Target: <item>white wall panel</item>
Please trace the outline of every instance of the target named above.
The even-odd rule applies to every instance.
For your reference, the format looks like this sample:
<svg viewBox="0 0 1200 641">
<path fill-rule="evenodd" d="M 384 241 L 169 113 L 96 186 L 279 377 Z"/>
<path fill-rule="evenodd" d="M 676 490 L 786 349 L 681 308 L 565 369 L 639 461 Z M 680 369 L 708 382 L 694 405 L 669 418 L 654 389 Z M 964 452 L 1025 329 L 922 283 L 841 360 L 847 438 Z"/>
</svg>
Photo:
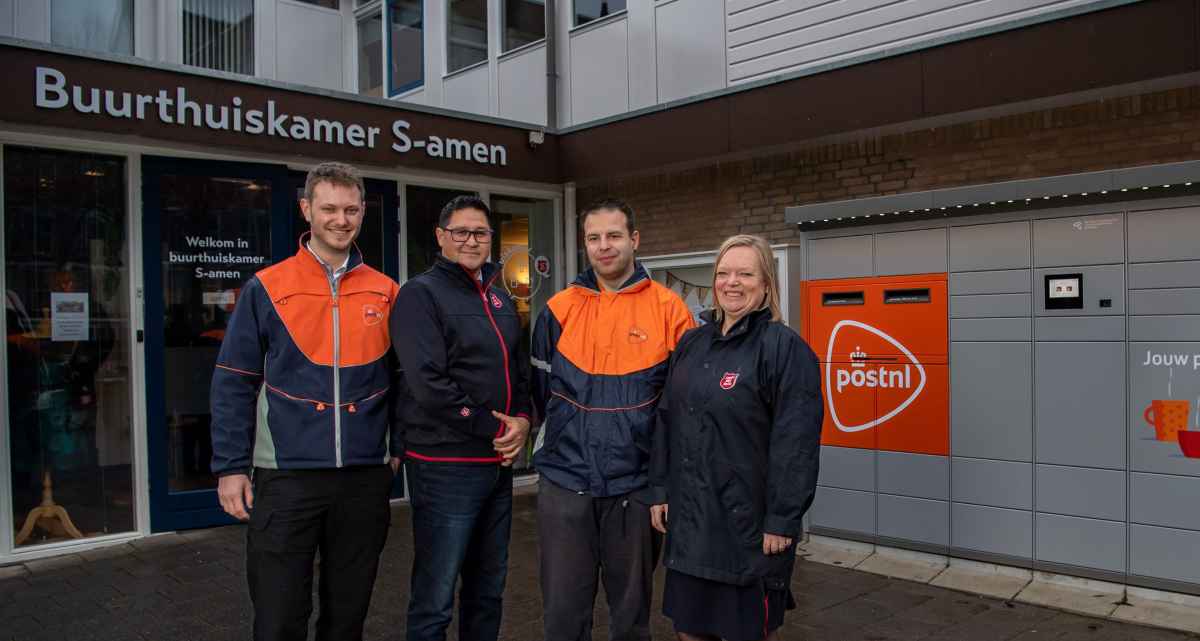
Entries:
<svg viewBox="0 0 1200 641">
<path fill-rule="evenodd" d="M 569 45 L 571 49 L 571 111 L 574 125 L 622 113 L 629 110 L 628 35 L 627 19 L 622 18 L 593 28 L 586 28 L 571 35 Z"/>
<path fill-rule="evenodd" d="M 13 0 L 15 7 L 13 14 L 13 33 L 15 37 L 23 39 L 46 42 L 50 42 L 50 23 L 49 0 Z"/>
<path fill-rule="evenodd" d="M 443 82 L 443 104 L 446 108 L 478 114 L 491 115 L 490 80 L 489 65 L 483 64 L 464 72 L 445 78 Z"/>
<path fill-rule="evenodd" d="M 776 0 L 767 3 L 730 2 L 728 7 L 729 49 L 729 79 L 731 83 L 752 80 L 768 75 L 798 71 L 808 67 L 871 54 L 973 29 L 995 26 L 1036 16 L 1051 11 L 1097 3 L 1097 0 L 902 0 L 898 3 L 881 0 L 845 0 L 830 2 L 811 0 Z"/>
<path fill-rule="evenodd" d="M 14 37 L 15 5 L 15 0 L 0 0 L 0 36 L 10 37 Z"/>
<path fill-rule="evenodd" d="M 658 98 L 660 102 L 667 102 L 723 88 L 727 85 L 724 70 L 726 50 L 723 45 L 725 33 L 723 0 L 675 0 L 656 5 L 658 86 Z"/>
<path fill-rule="evenodd" d="M 342 58 L 344 50 L 342 16 L 337 11 L 280 0 L 276 7 L 276 67 L 278 80 L 334 90 L 351 89 L 344 84 Z"/>
<path fill-rule="evenodd" d="M 546 124 L 547 113 L 546 48 L 542 45 L 500 60 L 498 66 L 499 117 L 542 125 Z"/>
</svg>

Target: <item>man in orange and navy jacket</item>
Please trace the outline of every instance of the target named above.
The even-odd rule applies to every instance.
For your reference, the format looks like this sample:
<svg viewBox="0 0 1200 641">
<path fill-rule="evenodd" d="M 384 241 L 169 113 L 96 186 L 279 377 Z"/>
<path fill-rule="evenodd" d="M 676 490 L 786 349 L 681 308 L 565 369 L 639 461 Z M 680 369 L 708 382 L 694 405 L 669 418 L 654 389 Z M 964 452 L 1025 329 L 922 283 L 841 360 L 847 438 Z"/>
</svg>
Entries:
<svg viewBox="0 0 1200 641">
<path fill-rule="evenodd" d="M 652 580 L 661 542 L 650 521 L 649 506 L 661 502 L 648 487 L 649 452 L 657 402 L 666 377 L 669 355 L 685 331 L 694 326 L 690 311 L 676 294 L 653 280 L 633 256 L 640 240 L 632 208 L 619 200 L 605 200 L 586 208 L 580 216 L 590 268 L 565 290 L 553 296 L 539 316 L 533 339 L 534 397 L 538 415 L 545 417 L 534 462 L 540 476 L 538 511 L 545 640 L 590 641 L 593 604 L 601 571 L 610 613 L 609 638 L 618 641 L 648 641 Z"/>
<path fill-rule="evenodd" d="M 364 264 L 354 242 L 364 217 L 363 182 L 353 167 L 327 162 L 309 171 L 300 208 L 311 226 L 295 256 L 256 273 L 242 289 L 222 343 L 211 385 L 213 471 L 219 478 L 218 494 L 226 513 L 248 522 L 246 550 L 248 588 L 254 608 L 254 640 L 263 641 L 305 639 L 312 607 L 313 561 L 320 549 L 320 613 L 316 628 L 318 641 L 362 640 L 364 622 L 390 520 L 389 495 L 395 468 L 389 453 L 390 381 L 396 369 L 390 350 L 388 319 L 399 289 L 394 281 Z"/>
<path fill-rule="evenodd" d="M 498 282 L 502 269 L 489 261 L 494 236 L 487 204 L 475 196 L 457 196 L 443 207 L 434 233 L 441 251 L 432 268 L 408 280 L 400 291 L 390 333 L 404 374 L 397 400 L 405 448 L 415 551 L 407 619 L 407 641 L 444 641 L 452 616 L 456 585 L 461 577 L 458 639 L 477 641 L 495 641 L 499 636 L 512 516 L 512 462 L 524 444 L 529 430 L 528 349 L 515 304 Z"/>
</svg>

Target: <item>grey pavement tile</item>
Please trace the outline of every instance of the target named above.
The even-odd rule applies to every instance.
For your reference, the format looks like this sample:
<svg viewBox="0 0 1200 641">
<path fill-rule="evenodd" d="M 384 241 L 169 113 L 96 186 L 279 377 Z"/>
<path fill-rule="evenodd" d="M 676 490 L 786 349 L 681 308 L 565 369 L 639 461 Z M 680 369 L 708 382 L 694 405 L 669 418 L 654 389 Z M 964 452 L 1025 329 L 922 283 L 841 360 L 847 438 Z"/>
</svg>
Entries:
<svg viewBox="0 0 1200 641">
<path fill-rule="evenodd" d="M 954 625 L 989 609 L 990 605 L 987 601 L 981 598 L 957 593 L 949 592 L 948 596 L 932 599 L 903 613 L 899 616 L 937 624 Z"/>
<path fill-rule="evenodd" d="M 4 586 L 4 582 L 13 579 L 19 579 L 28 575 L 29 571 L 22 565 L 0 566 L 0 587 Z"/>
<path fill-rule="evenodd" d="M 864 641 L 915 641 L 923 639 L 935 634 L 944 629 L 943 625 L 912 619 L 893 617 L 865 627 L 862 629 Z"/>
<path fill-rule="evenodd" d="M 34 560 L 25 562 L 24 565 L 29 572 L 33 574 L 51 573 L 63 569 L 81 565 L 85 561 L 79 554 L 66 554 L 59 556 Z"/>
<path fill-rule="evenodd" d="M 128 557 L 136 552 L 137 548 L 127 542 L 126 544 L 114 545 L 81 552 L 77 555 L 84 560 L 91 563 L 104 559 L 121 558 Z"/>
</svg>

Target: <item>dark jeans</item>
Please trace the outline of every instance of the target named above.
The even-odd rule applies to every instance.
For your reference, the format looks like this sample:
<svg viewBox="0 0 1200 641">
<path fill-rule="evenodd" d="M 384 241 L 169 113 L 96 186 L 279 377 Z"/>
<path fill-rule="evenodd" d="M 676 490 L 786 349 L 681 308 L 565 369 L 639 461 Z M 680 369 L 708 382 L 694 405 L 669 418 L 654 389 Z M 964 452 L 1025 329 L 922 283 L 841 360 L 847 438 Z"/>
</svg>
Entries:
<svg viewBox="0 0 1200 641">
<path fill-rule="evenodd" d="M 247 530 L 247 579 L 254 610 L 254 641 L 306 640 L 312 608 L 313 562 L 320 552 L 319 613 L 316 628 L 317 641 L 361 641 L 363 626 L 377 572 L 379 556 L 386 540 L 390 519 L 389 495 L 393 475 L 388 465 L 310 470 L 254 470 L 254 505 Z"/>
<path fill-rule="evenodd" d="M 461 577 L 459 596 L 459 639 L 466 641 L 494 641 L 499 636 L 512 520 L 512 469 L 492 464 L 429 463 L 410 459 L 406 463 L 409 486 L 415 549 L 407 621 L 407 641 L 445 641 L 447 629 L 452 619 L 455 587 Z"/>
<path fill-rule="evenodd" d="M 540 481 L 537 508 L 540 551 L 541 586 L 544 610 L 544 638 L 548 641 L 591 641 L 594 603 L 599 582 L 603 581 L 610 612 L 609 637 L 612 641 L 650 641 L 649 617 L 653 586 L 653 575 L 661 547 L 661 537 L 650 525 L 649 507 L 626 495 L 597 498 L 571 491 L 556 485 L 543 476 Z"/>
</svg>

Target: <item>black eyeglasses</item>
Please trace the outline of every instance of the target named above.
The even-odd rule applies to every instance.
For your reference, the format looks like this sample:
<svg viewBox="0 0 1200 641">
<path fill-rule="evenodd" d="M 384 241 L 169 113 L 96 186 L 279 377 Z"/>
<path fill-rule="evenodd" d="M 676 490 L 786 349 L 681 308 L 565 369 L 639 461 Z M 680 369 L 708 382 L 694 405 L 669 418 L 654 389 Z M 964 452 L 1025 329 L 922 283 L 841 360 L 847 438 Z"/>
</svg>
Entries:
<svg viewBox="0 0 1200 641">
<path fill-rule="evenodd" d="M 485 243 L 490 242 L 494 231 L 490 229 L 481 229 L 473 230 L 462 228 L 452 228 L 440 227 L 449 234 L 455 242 L 464 243 L 473 236 L 477 243 Z"/>
</svg>

